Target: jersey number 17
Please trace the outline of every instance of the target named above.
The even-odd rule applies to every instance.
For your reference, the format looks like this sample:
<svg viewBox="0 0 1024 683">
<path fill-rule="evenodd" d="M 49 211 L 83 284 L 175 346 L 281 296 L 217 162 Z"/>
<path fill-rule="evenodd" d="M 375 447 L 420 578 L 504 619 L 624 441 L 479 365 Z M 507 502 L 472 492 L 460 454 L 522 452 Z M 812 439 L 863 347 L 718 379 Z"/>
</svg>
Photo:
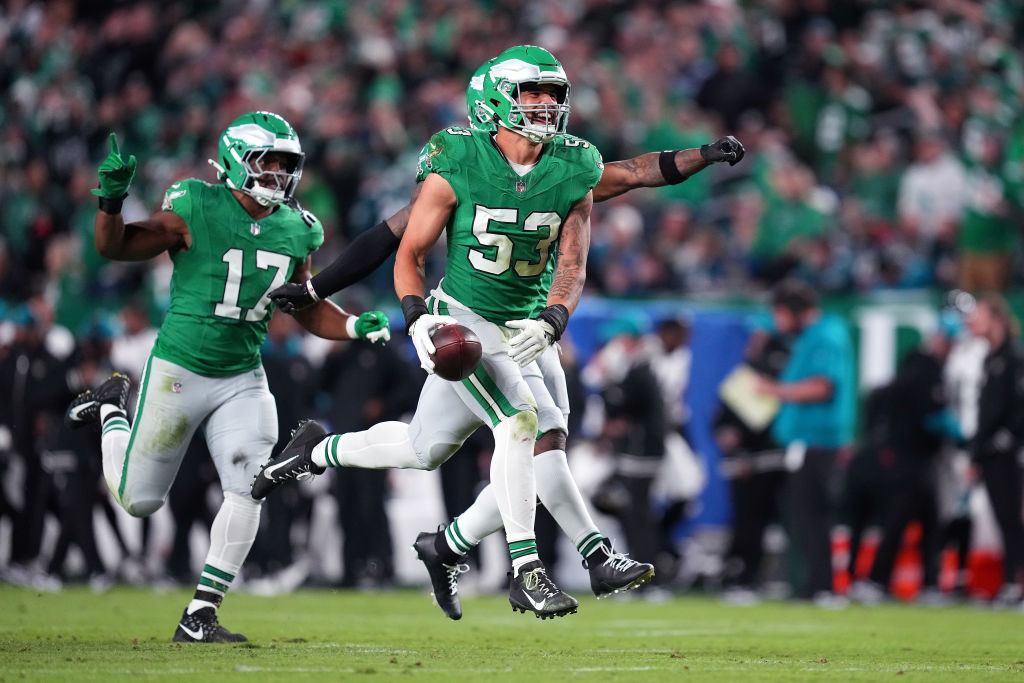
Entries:
<svg viewBox="0 0 1024 683">
<path fill-rule="evenodd" d="M 235 320 L 241 320 L 243 308 L 238 305 L 242 286 L 244 255 L 243 249 L 231 248 L 224 253 L 221 260 L 227 264 L 227 273 L 222 300 L 214 306 L 214 315 Z M 291 262 L 291 257 L 285 254 L 262 250 L 256 250 L 256 267 L 262 270 L 274 270 L 274 275 L 269 285 L 258 299 L 256 305 L 245 311 L 244 320 L 248 322 L 258 322 L 266 316 L 270 301 L 269 292 L 283 284 Z"/>
</svg>

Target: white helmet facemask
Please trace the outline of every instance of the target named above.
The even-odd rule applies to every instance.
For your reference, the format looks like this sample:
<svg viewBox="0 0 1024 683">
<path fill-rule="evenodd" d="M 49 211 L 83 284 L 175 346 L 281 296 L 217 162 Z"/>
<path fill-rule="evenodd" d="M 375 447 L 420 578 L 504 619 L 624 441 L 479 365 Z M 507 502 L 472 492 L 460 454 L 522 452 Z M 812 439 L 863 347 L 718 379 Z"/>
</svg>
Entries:
<svg viewBox="0 0 1024 683">
<path fill-rule="evenodd" d="M 282 203 L 292 197 L 302 175 L 304 156 L 301 152 L 284 152 L 274 149 L 250 149 L 243 154 L 240 162 L 247 175 L 242 187 L 236 188 L 250 196 L 263 206 L 269 206 Z M 284 162 L 279 166 L 279 170 L 265 170 L 264 161 L 267 154 L 276 154 L 284 157 Z"/>
</svg>

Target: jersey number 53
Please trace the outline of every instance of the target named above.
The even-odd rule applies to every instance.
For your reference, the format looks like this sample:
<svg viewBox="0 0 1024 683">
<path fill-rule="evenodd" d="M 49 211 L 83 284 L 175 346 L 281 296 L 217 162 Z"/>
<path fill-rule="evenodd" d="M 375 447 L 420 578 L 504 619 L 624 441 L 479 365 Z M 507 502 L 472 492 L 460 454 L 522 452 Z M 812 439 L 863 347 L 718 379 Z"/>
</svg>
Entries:
<svg viewBox="0 0 1024 683">
<path fill-rule="evenodd" d="M 522 228 L 524 232 L 537 232 L 539 238 L 534 247 L 537 256 L 536 260 L 517 259 L 513 264 L 512 260 L 514 244 L 510 235 L 488 231 L 492 222 L 507 225 L 518 225 L 519 210 L 514 208 L 491 208 L 476 204 L 472 230 L 474 235 L 481 246 L 489 249 L 470 248 L 469 261 L 476 270 L 494 275 L 500 275 L 512 269 L 521 277 L 535 277 L 543 272 L 547 264 L 551 245 L 558 239 L 562 219 L 556 212 L 534 211 L 526 216 Z M 548 230 L 546 236 L 540 237 L 541 231 L 545 226 Z"/>
</svg>

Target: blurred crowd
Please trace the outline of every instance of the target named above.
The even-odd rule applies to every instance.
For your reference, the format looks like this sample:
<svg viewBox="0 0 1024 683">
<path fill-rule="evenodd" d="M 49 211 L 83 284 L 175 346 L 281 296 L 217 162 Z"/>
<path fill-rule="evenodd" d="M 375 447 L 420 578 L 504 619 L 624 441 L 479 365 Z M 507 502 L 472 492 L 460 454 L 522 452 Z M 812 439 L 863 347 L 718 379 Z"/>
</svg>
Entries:
<svg viewBox="0 0 1024 683">
<path fill-rule="evenodd" d="M 245 110 L 268 109 L 282 114 L 298 130 L 307 159 L 298 197 L 325 224 L 325 245 L 314 257 L 314 269 L 329 262 L 352 238 L 408 202 L 418 151 L 433 131 L 466 121 L 465 85 L 477 66 L 511 43 L 538 43 L 557 54 L 572 82 L 570 131 L 593 142 L 609 161 L 657 150 L 695 147 L 728 133 L 748 148 L 744 164 L 715 166 L 677 186 L 632 193 L 595 210 L 587 286 L 592 294 L 615 297 L 756 293 L 795 274 L 820 292 L 860 292 L 899 288 L 1005 289 L 1021 283 L 1018 233 L 1024 198 L 1024 12 L 1014 0 L 869 1 L 781 0 L 766 3 L 581 0 L 523 5 L 505 0 L 389 0 L 373 3 L 8 1 L 0 10 L 0 348 L 4 391 L 0 393 L 0 520 L 12 519 L 5 577 L 47 588 L 66 572 L 68 548 L 81 548 L 81 573 L 102 587 L 113 575 L 98 554 L 90 512 L 99 504 L 118 530 L 98 472 L 98 455 L 60 423 L 69 397 L 118 368 L 137 378 L 168 300 L 169 260 L 117 264 L 98 257 L 92 245 L 95 172 L 112 130 L 140 166 L 123 212 L 127 222 L 150 214 L 171 182 L 184 177 L 215 178 L 208 164 L 223 126 Z M 628 545 L 642 559 L 660 557 L 660 574 L 672 582 L 682 561 L 672 533 L 703 485 L 685 436 L 686 325 L 668 322 L 654 334 L 635 320 L 618 320 L 601 334 L 606 343 L 590 366 L 569 373 L 576 400 L 570 432 L 591 437 L 577 446 L 616 461 L 594 491 L 594 507 L 619 519 Z M 285 437 L 299 416 L 319 415 L 340 431 L 406 415 L 422 378 L 395 343 L 383 350 L 360 344 L 312 345 L 278 314 L 263 354 Z M 382 508 L 389 482 L 384 472 L 345 472 L 317 495 L 335 494 L 346 539 L 344 581 L 389 583 L 394 571 Z M 208 521 L 212 469 L 197 450 L 172 491 L 175 544 L 152 574 L 187 577 L 192 521 Z M 295 489 L 271 501 L 249 571 L 270 576 L 291 565 L 298 529 L 308 528 L 312 500 Z M 762 533 L 744 529 L 725 563 L 748 573 L 726 584 L 753 592 Z M 488 444 L 472 442 L 443 472 L 455 482 L 478 481 Z M 785 479 L 779 444 L 763 442 L 769 487 L 753 486 L 770 510 Z M 385 265 L 352 295 L 394 306 L 389 268 Z M 145 565 L 146 533 L 139 542 L 117 536 L 124 558 Z M 757 361 L 763 375 L 783 372 L 785 340 L 775 340 L 782 355 Z M 588 394 L 601 396 L 596 425 L 583 426 Z M 40 548 L 48 519 L 60 527 L 55 548 Z M 445 502 L 453 515 L 466 504 L 453 494 Z"/>
<path fill-rule="evenodd" d="M 166 298 L 160 269 L 104 263 L 90 246 L 95 168 L 112 130 L 141 164 L 123 214 L 130 220 L 155 209 L 167 185 L 182 177 L 214 178 L 206 163 L 225 124 L 244 111 L 263 108 L 279 112 L 298 129 L 308 157 L 299 197 L 325 224 L 328 239 L 314 265 L 327 263 L 350 239 L 404 204 L 412 188 L 416 154 L 433 131 L 466 121 L 464 90 L 473 70 L 507 43 L 538 43 L 560 57 L 573 84 L 570 131 L 595 143 L 609 161 L 649 151 L 697 146 L 722 134 L 736 134 L 748 148 L 747 161 L 733 168 L 717 166 L 677 186 L 632 194 L 596 211 L 588 285 L 594 293 L 612 295 L 728 293 L 752 289 L 796 271 L 826 292 L 937 286 L 1004 288 L 1020 276 L 1017 226 L 1024 203 L 1024 60 L 1024 12 L 1012 0 L 873 1 L 779 0 L 770 3 L 583 0 L 522 6 L 501 0 L 356 3 L 11 1 L 0 9 L 0 299 L 20 299 L 46 288 L 60 320 L 77 332 L 83 308 L 117 310 L 127 293 L 147 288 L 155 316 Z M 370 283 L 381 297 L 390 293 L 386 267 Z"/>
</svg>

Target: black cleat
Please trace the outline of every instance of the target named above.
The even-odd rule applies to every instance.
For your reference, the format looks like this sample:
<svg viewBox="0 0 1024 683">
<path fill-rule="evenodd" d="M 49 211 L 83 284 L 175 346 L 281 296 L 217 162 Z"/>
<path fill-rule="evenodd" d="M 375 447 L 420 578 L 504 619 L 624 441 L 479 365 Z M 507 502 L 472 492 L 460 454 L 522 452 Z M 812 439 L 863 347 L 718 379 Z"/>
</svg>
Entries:
<svg viewBox="0 0 1024 683">
<path fill-rule="evenodd" d="M 186 643 L 218 643 L 247 642 L 247 638 L 241 634 L 231 632 L 219 624 L 215 607 L 203 607 L 189 615 L 187 607 L 173 637 L 173 642 Z"/>
<path fill-rule="evenodd" d="M 431 581 L 434 601 L 442 610 L 447 617 L 453 620 L 459 620 L 462 615 L 460 600 L 458 593 L 458 578 L 460 574 L 469 571 L 469 565 L 464 562 L 465 554 L 457 559 L 455 563 L 446 564 L 435 549 L 435 540 L 439 533 L 443 533 L 443 526 L 436 532 L 423 532 L 419 533 L 414 543 L 413 548 L 426 568 Z"/>
<path fill-rule="evenodd" d="M 639 562 L 630 558 L 625 554 L 616 552 L 609 546 L 605 544 L 604 548 L 607 558 L 602 562 L 591 562 L 584 558 L 583 565 L 589 572 L 591 585 L 594 595 L 600 599 L 616 593 L 623 592 L 636 588 L 651 580 L 654 576 L 655 570 L 652 564 Z"/>
<path fill-rule="evenodd" d="M 578 606 L 576 599 L 560 590 L 547 575 L 545 569 L 538 559 L 522 566 L 518 575 L 512 577 L 510 588 L 509 601 L 514 611 L 524 612 L 531 611 L 539 618 L 544 619 L 576 613 Z"/>
<path fill-rule="evenodd" d="M 126 376 L 116 372 L 95 390 L 88 390 L 81 393 L 70 403 L 64 419 L 66 425 L 73 428 L 77 428 L 90 424 L 98 424 L 100 417 L 100 405 L 106 403 L 115 405 L 123 411 L 125 410 L 131 386 L 130 379 Z"/>
<path fill-rule="evenodd" d="M 291 439 L 277 456 L 266 463 L 256 475 L 251 486 L 251 494 L 254 499 L 259 500 L 264 498 L 279 485 L 291 479 L 302 479 L 323 473 L 327 469 L 312 463 L 312 450 L 327 434 L 326 430 L 314 420 L 303 420 L 291 434 Z"/>
</svg>

